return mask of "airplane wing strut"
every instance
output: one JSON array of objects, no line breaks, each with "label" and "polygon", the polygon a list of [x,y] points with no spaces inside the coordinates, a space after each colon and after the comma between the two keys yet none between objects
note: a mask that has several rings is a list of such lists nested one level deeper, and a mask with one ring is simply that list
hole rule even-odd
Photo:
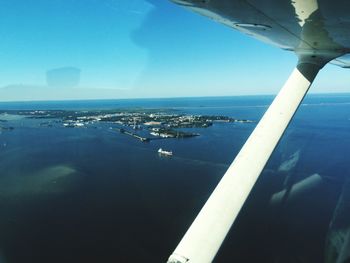
[{"label": "airplane wing strut", "polygon": [[313,60],[308,57],[299,57],[299,61],[297,66],[293,71],[289,78],[248,139],[198,215],[178,245],[173,253],[169,258],[168,263],[197,263],[212,262],[227,234],[254,185],[290,122],[312,83],[318,72],[324,65],[327,61]]}]

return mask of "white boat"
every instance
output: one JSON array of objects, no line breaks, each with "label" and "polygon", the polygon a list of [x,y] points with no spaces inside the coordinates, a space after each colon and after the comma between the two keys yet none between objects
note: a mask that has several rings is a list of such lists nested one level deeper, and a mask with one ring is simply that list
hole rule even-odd
[{"label": "white boat", "polygon": [[171,156],[173,155],[172,151],[166,151],[161,148],[159,148],[158,153],[162,155]]}]

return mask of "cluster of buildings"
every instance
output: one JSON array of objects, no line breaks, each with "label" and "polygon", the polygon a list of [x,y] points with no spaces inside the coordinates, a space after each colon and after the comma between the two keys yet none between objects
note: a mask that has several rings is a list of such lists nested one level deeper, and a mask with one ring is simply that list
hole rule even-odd
[{"label": "cluster of buildings", "polygon": [[[224,116],[211,116],[179,114],[163,110],[134,109],[136,110],[82,110],[78,111],[68,110],[24,110],[10,112],[13,114],[22,115],[29,118],[50,120],[48,125],[42,125],[52,127],[52,120],[57,123],[62,123],[63,127],[72,128],[79,128],[102,122],[120,125],[119,130],[126,134],[130,134],[138,138],[148,139],[161,138],[181,138],[197,136],[200,134],[187,131],[179,130],[182,128],[205,128],[210,126],[215,122],[252,122],[247,120],[239,120]],[[137,132],[139,129],[144,131]],[[139,135],[141,132],[142,136]]]}]

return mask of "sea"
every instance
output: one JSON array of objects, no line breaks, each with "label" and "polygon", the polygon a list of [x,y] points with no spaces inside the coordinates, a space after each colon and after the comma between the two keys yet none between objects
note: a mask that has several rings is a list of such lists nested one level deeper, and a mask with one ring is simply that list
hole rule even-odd
[{"label": "sea", "polygon": [[[13,126],[13,130],[0,130],[0,263],[97,262],[165,262],[180,240],[273,99],[273,96],[243,96],[191,98],[113,100],[14,102],[0,102],[0,110],[22,109],[35,110],[61,109],[66,110],[129,109],[165,109],[185,114],[208,115],[222,115],[240,119],[254,120],[250,123],[216,123],[208,128],[184,128],[201,136],[191,138],[155,140],[145,143],[110,129],[105,125],[95,128],[71,128],[39,126],[36,120],[26,119],[20,116],[7,116],[0,126]],[[215,262],[270,262],[278,263],[301,262],[335,262],[347,249],[345,239],[350,237],[350,208],[349,190],[350,166],[350,94],[313,94],[306,97],[258,180],[216,257]],[[160,148],[173,151],[173,157],[162,157],[156,152]]]}]

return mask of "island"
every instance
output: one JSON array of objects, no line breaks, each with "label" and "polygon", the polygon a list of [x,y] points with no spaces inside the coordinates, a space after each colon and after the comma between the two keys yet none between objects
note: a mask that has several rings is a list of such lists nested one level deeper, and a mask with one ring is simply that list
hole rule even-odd
[{"label": "island", "polygon": [[164,109],[116,109],[114,110],[0,110],[0,115],[18,115],[28,119],[34,119],[41,120],[39,127],[52,127],[59,126],[67,128],[96,128],[99,123],[110,123],[110,129],[114,129],[123,134],[131,136],[143,142],[148,142],[155,139],[182,138],[188,138],[201,135],[196,131],[194,132],[188,128],[207,128],[211,126],[215,123],[249,123],[253,122],[252,120],[240,119],[236,119],[231,117],[218,115],[195,115],[180,113],[174,110]]}]

